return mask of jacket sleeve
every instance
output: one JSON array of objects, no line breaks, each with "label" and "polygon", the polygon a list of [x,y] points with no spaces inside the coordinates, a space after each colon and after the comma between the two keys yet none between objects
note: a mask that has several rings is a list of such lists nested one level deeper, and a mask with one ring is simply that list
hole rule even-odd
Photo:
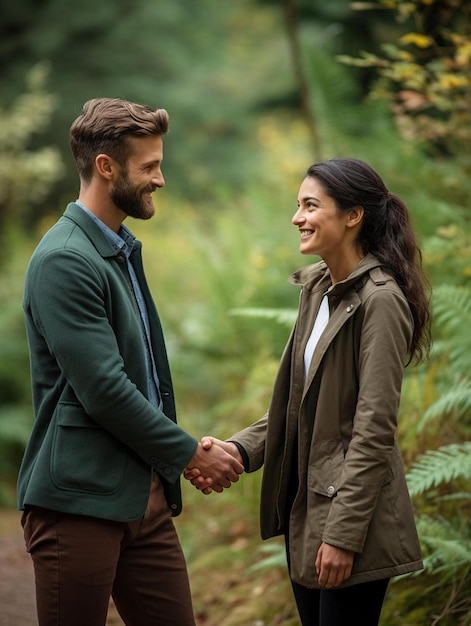
[{"label": "jacket sleeve", "polygon": [[254,423],[241,431],[230,437],[229,441],[233,442],[242,448],[245,453],[245,458],[243,452],[244,464],[247,462],[246,472],[253,472],[257,470],[263,465],[264,459],[265,445],[268,417],[268,412],[264,417]]},{"label": "jacket sleeve", "polygon": [[369,525],[381,490],[390,478],[392,456],[396,447],[397,421],[404,367],[412,335],[412,319],[407,301],[399,291],[387,286],[371,293],[363,303],[362,322],[358,360],[358,397],[353,422],[352,437],[345,457],[336,495],[332,501],[323,536],[325,542],[357,552],[362,551]]},{"label": "jacket sleeve", "polygon": [[[165,464],[167,481],[176,481],[196,450],[197,442],[162,412],[152,406],[127,373],[126,368],[105,302],[113,300],[109,292],[110,287],[103,275],[86,256],[75,250],[60,249],[49,252],[32,267],[29,275],[26,305],[37,331],[43,338],[59,370],[51,373],[50,380],[61,379],[71,386],[76,397],[90,418],[136,452],[148,465]],[[135,358],[143,361],[142,342],[136,341]]]},{"label": "jacket sleeve", "polygon": [[[269,430],[271,429],[271,441],[283,441],[284,446],[285,426],[284,421],[274,420],[270,420],[271,407],[262,418],[236,434],[229,439],[244,448],[248,462],[248,467],[244,466],[246,471],[251,472],[258,470],[265,462],[265,456],[267,444],[267,435],[270,440]],[[296,327],[294,327],[282,355],[272,395],[272,402],[273,404],[275,396],[277,405],[287,403],[290,392],[289,386],[285,384],[288,378],[291,366],[291,357],[292,345]],[[268,471],[274,471],[271,466]],[[280,461],[281,456],[275,460]],[[265,473],[267,468],[265,465]]]}]

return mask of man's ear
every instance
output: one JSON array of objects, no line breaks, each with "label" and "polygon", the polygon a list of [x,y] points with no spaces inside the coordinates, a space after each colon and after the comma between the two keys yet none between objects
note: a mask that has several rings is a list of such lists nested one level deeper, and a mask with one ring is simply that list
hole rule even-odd
[{"label": "man's ear", "polygon": [[362,222],[364,214],[364,208],[360,205],[351,209],[348,214],[347,223],[347,227],[354,227],[358,225]]},{"label": "man's ear", "polygon": [[117,164],[115,160],[105,154],[98,154],[95,159],[95,166],[97,171],[99,175],[111,181],[117,168]]}]

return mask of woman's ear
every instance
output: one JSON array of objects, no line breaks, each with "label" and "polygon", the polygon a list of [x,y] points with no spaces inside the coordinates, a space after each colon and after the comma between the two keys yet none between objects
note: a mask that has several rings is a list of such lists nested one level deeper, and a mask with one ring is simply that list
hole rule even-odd
[{"label": "woman's ear", "polygon": [[348,214],[347,223],[346,222],[347,227],[354,227],[358,225],[362,222],[364,214],[364,208],[360,205],[351,209]]}]

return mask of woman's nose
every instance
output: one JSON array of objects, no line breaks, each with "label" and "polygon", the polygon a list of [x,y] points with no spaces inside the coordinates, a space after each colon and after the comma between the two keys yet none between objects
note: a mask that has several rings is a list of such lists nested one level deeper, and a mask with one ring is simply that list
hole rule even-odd
[{"label": "woman's nose", "polygon": [[298,208],[298,209],[292,218],[292,222],[294,225],[298,225],[304,221],[305,219],[301,212],[301,208]]}]

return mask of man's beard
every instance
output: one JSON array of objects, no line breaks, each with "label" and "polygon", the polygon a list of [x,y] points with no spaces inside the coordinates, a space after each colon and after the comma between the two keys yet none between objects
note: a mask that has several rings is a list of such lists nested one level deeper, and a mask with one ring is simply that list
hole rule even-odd
[{"label": "man's beard", "polygon": [[143,189],[133,186],[129,179],[127,172],[124,171],[111,190],[110,197],[114,204],[129,216],[138,219],[142,219],[146,220],[151,218],[155,213],[155,209],[151,197],[146,195],[154,191],[154,187],[147,187]]}]

